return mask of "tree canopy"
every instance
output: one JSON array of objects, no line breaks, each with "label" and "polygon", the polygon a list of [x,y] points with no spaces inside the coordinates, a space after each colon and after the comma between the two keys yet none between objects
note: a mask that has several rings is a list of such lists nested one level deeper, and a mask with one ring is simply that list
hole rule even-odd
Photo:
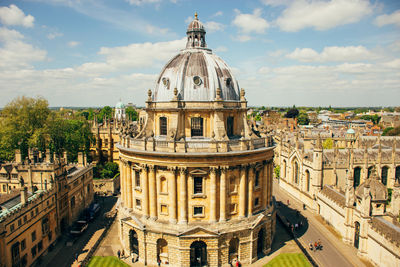
[{"label": "tree canopy", "polygon": [[299,110],[297,108],[293,107],[294,108],[290,108],[285,115],[286,118],[296,118],[299,114]]},{"label": "tree canopy", "polygon": [[78,151],[83,150],[88,151],[90,147],[90,141],[93,137],[87,122],[83,117],[73,117],[70,119],[63,118],[59,113],[50,111],[47,100],[41,97],[34,98],[24,97],[19,97],[7,104],[1,113],[0,124],[0,160],[13,160],[15,149],[20,149],[24,158],[28,153],[28,147],[34,147],[43,152],[48,148],[60,157],[63,151],[67,151],[68,155],[71,160],[76,160]]},{"label": "tree canopy", "polygon": [[137,112],[134,108],[129,106],[130,107],[127,107],[125,111],[128,118],[130,118],[130,120],[135,121],[137,121],[138,117],[138,113]]},{"label": "tree canopy", "polygon": [[308,115],[305,113],[300,113],[297,119],[298,119],[298,124],[301,125],[308,125],[310,121]]}]

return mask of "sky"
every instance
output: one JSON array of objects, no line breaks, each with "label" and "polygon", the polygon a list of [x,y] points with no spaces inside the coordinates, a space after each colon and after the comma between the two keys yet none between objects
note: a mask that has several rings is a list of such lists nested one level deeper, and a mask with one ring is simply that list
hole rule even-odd
[{"label": "sky", "polygon": [[241,88],[245,88],[248,105],[272,107],[281,106],[330,106],[341,107],[364,106],[400,106],[400,0],[394,0],[254,0],[250,1],[234,0],[204,1],[174,0],[26,0],[15,1],[1,0],[0,5],[0,108],[19,96],[44,96],[51,106],[113,106],[119,101],[144,106],[148,89],[153,89],[159,73],[165,64],[185,46],[186,29],[197,11],[199,20],[206,26],[206,44],[230,66]]}]

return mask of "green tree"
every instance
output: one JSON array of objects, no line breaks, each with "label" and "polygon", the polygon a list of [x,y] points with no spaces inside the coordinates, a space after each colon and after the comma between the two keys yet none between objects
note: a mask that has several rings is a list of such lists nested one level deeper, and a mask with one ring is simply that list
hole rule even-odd
[{"label": "green tree", "polygon": [[50,113],[47,100],[41,97],[34,98],[24,97],[18,97],[5,106],[1,113],[0,128],[0,158],[3,160],[12,160],[14,157],[14,152],[17,148],[21,149],[21,153],[26,156],[28,151],[28,147],[34,145],[43,150],[44,147],[45,133],[42,128],[46,125],[47,118]]},{"label": "green tree", "polygon": [[111,117],[112,119],[112,113],[113,111],[111,107],[110,106],[107,106],[103,107],[100,111],[96,116],[97,116],[97,121],[101,123],[102,123],[104,118],[110,119]]},{"label": "green tree", "polygon": [[382,136],[386,136],[389,134],[387,133],[394,129],[393,127],[388,127],[384,129],[382,133]]},{"label": "green tree", "polygon": [[300,113],[300,114],[297,119],[298,119],[298,124],[301,125],[308,125],[310,121],[307,114],[305,113]]},{"label": "green tree", "polygon": [[276,178],[280,178],[280,167],[278,164],[274,169],[275,176]]},{"label": "green tree", "polygon": [[113,178],[119,171],[119,167],[117,163],[113,162],[107,162],[104,166],[100,171],[100,176],[103,178]]},{"label": "green tree", "polygon": [[290,108],[285,115],[286,118],[296,118],[299,114],[299,110],[297,108],[293,107],[294,108]]},{"label": "green tree", "polygon": [[400,136],[400,126],[393,128],[389,130],[385,133],[385,130],[384,132],[386,136]]},{"label": "green tree", "polygon": [[135,121],[137,121],[138,117],[138,114],[136,110],[132,107],[127,107],[125,111],[128,118],[130,118],[130,120]]},{"label": "green tree", "polygon": [[322,147],[325,149],[332,149],[333,147],[333,140],[330,138],[328,138],[324,140],[322,144]]}]

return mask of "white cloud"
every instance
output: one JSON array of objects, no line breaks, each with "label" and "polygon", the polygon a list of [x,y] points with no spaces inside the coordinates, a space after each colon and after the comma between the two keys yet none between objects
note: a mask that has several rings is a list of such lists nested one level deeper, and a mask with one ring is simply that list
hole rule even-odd
[{"label": "white cloud", "polygon": [[144,4],[150,4],[159,3],[162,1],[160,0],[126,0],[129,4],[133,5],[140,6]]},{"label": "white cloud", "polygon": [[216,13],[211,16],[212,17],[216,17],[224,15],[223,14],[223,12],[221,11],[217,11]]},{"label": "white cloud", "polygon": [[387,62],[386,61],[383,65],[390,68],[396,68],[400,69],[400,58]]},{"label": "white cloud", "polygon": [[227,52],[228,50],[228,48],[224,46],[218,46],[217,48],[213,49],[215,53],[216,52]]},{"label": "white cloud", "polygon": [[319,53],[314,50],[310,48],[297,48],[291,53],[285,56],[288,58],[297,60],[303,62],[336,62],[355,61],[371,59],[375,57],[369,50],[362,46],[353,46],[341,47],[334,46],[330,47],[325,47],[321,53]]},{"label": "white cloud", "polygon": [[169,33],[169,29],[167,28],[160,28],[149,24],[145,26],[146,32],[149,34],[161,34],[165,35],[165,34]]},{"label": "white cloud", "polygon": [[46,51],[36,48],[29,44],[23,41],[24,37],[21,33],[15,30],[11,30],[1,26],[0,31],[0,69],[8,69],[13,70],[23,68],[30,68],[32,62],[42,61],[46,59]]},{"label": "white cloud", "polygon": [[204,23],[205,28],[207,32],[211,32],[222,31],[224,30],[225,26],[224,24],[212,21],[211,21]]},{"label": "white cloud", "polygon": [[0,7],[0,21],[5,25],[10,25],[10,26],[14,25],[28,27],[33,27],[34,25],[34,17],[31,15],[25,15],[24,12],[15,5],[12,4],[8,7]]},{"label": "white cloud", "polygon": [[70,47],[75,47],[79,45],[81,43],[76,41],[75,41],[71,41],[66,44]]},{"label": "white cloud", "polygon": [[261,34],[265,33],[265,30],[269,28],[269,24],[265,19],[261,18],[261,9],[255,9],[252,14],[242,14],[239,10],[235,10],[236,14],[236,16],[232,23],[237,27],[239,28],[240,32],[244,33],[245,34],[249,34],[254,33]]},{"label": "white cloud", "polygon": [[55,39],[55,38],[63,36],[63,34],[58,32],[52,32],[54,33],[49,33],[47,36],[48,39],[51,40]]},{"label": "white cloud", "polygon": [[327,30],[338,26],[357,22],[372,12],[372,7],[368,1],[364,0],[335,0],[325,1],[317,0],[313,1],[307,0],[297,0],[299,1],[294,1],[283,11],[281,16],[276,20],[276,24],[284,31],[294,32],[306,28],[314,28],[317,30]]},{"label": "white cloud", "polygon": [[235,37],[235,40],[237,40],[241,42],[246,42],[252,39],[249,35],[239,35]]},{"label": "white cloud", "polygon": [[398,10],[389,15],[385,14],[377,17],[374,21],[374,23],[380,27],[385,26],[383,25],[393,24],[400,27],[400,10]]},{"label": "white cloud", "polygon": [[185,24],[188,24],[193,21],[194,18],[192,16],[188,16],[185,20]]}]

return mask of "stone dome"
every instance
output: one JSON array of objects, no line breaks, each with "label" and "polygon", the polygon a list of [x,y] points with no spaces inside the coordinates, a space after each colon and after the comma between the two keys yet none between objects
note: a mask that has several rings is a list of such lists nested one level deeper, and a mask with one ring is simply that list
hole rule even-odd
[{"label": "stone dome", "polygon": [[155,102],[168,102],[174,99],[174,89],[177,87],[178,99],[184,101],[215,101],[218,93],[222,101],[240,101],[240,91],[238,83],[228,65],[219,57],[212,53],[211,49],[206,48],[205,37],[206,33],[204,27],[198,19],[196,14],[195,18],[189,25],[187,33],[187,43],[186,48],[168,62],[162,70],[157,80],[152,100]]},{"label": "stone dome", "polygon": [[355,134],[355,133],[354,129],[351,128],[347,130],[347,134]]},{"label": "stone dome", "polygon": [[376,170],[374,169],[371,174],[371,177],[369,178],[357,188],[355,193],[357,197],[361,198],[364,194],[365,190],[365,188],[369,188],[369,191],[371,196],[371,200],[374,201],[386,201],[388,198],[388,194],[386,186],[382,184],[378,177],[376,173]]}]

